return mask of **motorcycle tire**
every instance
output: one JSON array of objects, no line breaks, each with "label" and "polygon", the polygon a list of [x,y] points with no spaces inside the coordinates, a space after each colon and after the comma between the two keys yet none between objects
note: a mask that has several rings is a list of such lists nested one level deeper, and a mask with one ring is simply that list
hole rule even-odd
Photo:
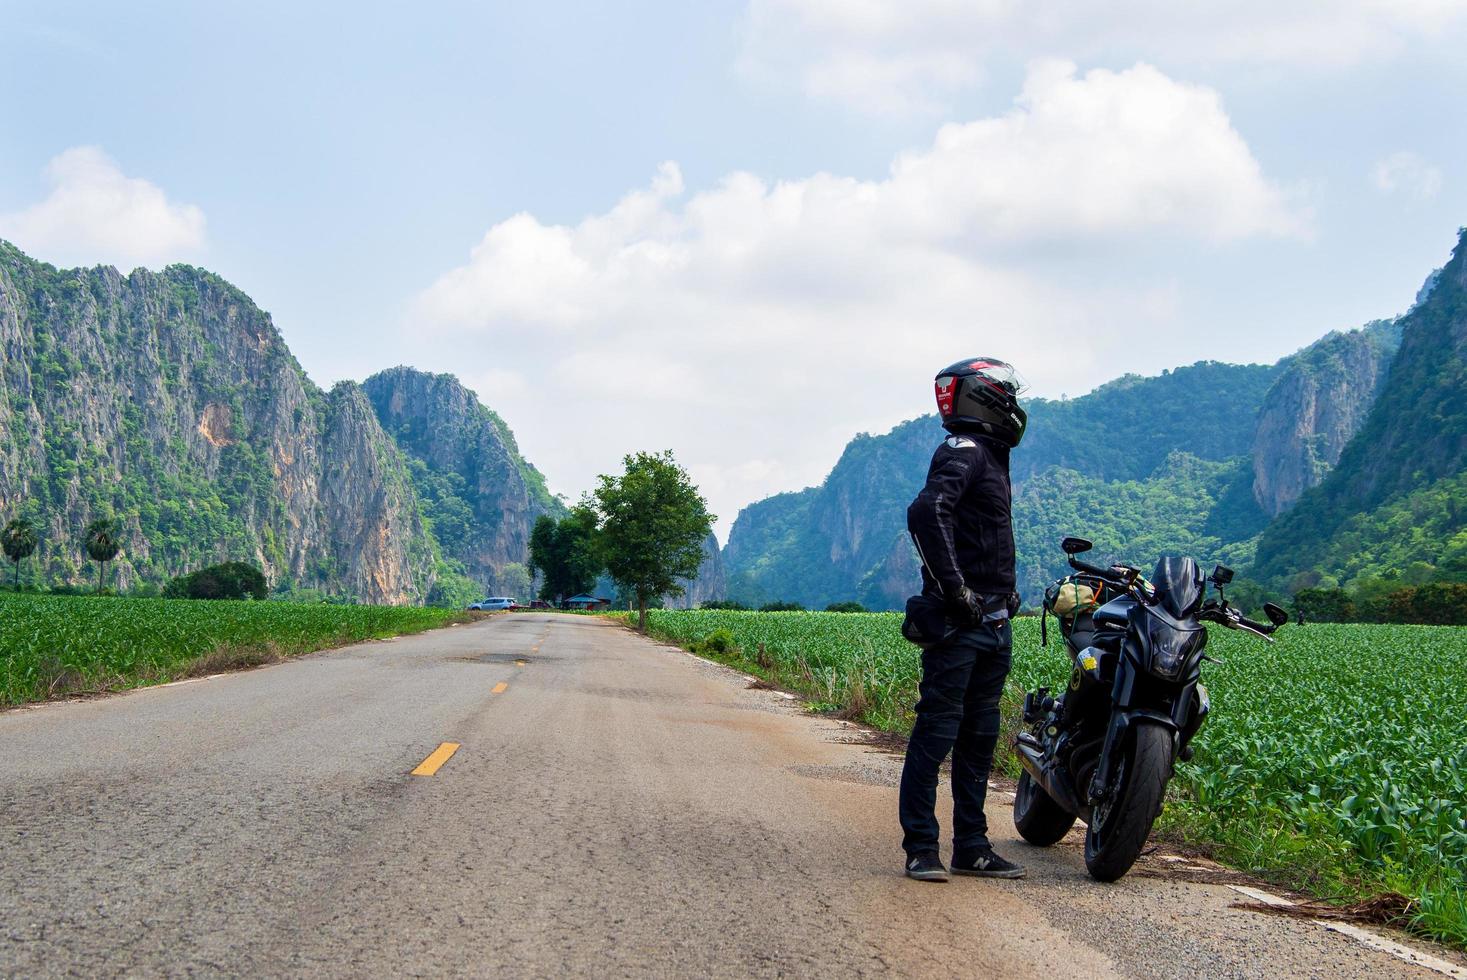
[{"label": "motorcycle tire", "polygon": [[1158,725],[1142,724],[1135,729],[1133,742],[1121,759],[1116,798],[1103,816],[1094,815],[1087,830],[1084,855],[1088,871],[1094,879],[1105,882],[1114,882],[1126,874],[1139,856],[1150,834],[1152,826],[1162,807],[1165,789],[1171,775],[1172,736],[1168,730]]},{"label": "motorcycle tire", "polygon": [[1063,838],[1073,825],[1077,818],[1059,806],[1039,784],[1026,771],[1021,774],[1016,789],[1013,811],[1015,827],[1022,838],[1031,845],[1042,847],[1051,846]]}]

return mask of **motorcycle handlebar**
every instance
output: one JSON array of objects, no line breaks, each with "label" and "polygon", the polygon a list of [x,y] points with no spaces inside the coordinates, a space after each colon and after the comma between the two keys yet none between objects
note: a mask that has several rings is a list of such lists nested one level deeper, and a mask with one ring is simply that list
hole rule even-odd
[{"label": "motorcycle handlebar", "polygon": [[1241,629],[1252,633],[1272,643],[1272,635],[1278,628],[1270,624],[1258,623],[1240,615],[1234,610],[1214,606],[1204,609],[1200,618],[1236,630]]},{"label": "motorcycle handlebar", "polygon": [[1108,581],[1116,581],[1117,577],[1113,571],[1109,569],[1103,569],[1097,566],[1091,565],[1072,556],[1069,558],[1069,564],[1074,568],[1079,571],[1099,577]]},{"label": "motorcycle handlebar", "polygon": [[1276,631],[1277,627],[1270,623],[1260,623],[1241,616],[1238,619],[1239,625],[1262,634],[1266,636]]}]

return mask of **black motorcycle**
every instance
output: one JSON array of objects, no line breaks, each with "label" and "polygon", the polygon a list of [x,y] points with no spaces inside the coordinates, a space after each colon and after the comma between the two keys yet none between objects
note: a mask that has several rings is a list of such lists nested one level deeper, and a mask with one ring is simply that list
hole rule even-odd
[{"label": "black motorcycle", "polygon": [[1025,696],[1024,730],[1015,744],[1024,769],[1017,787],[1013,816],[1019,834],[1032,845],[1049,846],[1063,838],[1078,818],[1087,824],[1084,854],[1087,868],[1096,880],[1117,881],[1139,857],[1162,805],[1175,762],[1192,757],[1191,742],[1209,714],[1208,694],[1199,681],[1208,635],[1204,622],[1249,632],[1266,639],[1288,620],[1283,608],[1266,603],[1267,625],[1244,618],[1225,598],[1222,591],[1234,573],[1220,564],[1209,577],[1218,597],[1206,598],[1208,580],[1192,558],[1163,557],[1148,581],[1136,568],[1119,564],[1100,569],[1075,557],[1093,547],[1089,541],[1068,536],[1061,544],[1077,574],[1062,579],[1047,591],[1042,629],[1047,646],[1048,616],[1056,614],[1073,667],[1067,690],[1055,698],[1044,687]]}]

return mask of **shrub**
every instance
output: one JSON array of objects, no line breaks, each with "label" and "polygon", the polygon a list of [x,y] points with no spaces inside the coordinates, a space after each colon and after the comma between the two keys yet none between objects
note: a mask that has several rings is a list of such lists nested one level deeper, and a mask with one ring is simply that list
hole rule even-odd
[{"label": "shrub", "polygon": [[727,656],[738,650],[732,632],[726,628],[719,628],[692,644],[692,652],[705,655]]},{"label": "shrub", "polygon": [[1339,588],[1306,588],[1298,591],[1294,597],[1296,607],[1309,621],[1332,622],[1352,622],[1355,617],[1355,604],[1349,593]]},{"label": "shrub", "polygon": [[830,604],[825,607],[825,612],[842,613],[863,613],[869,611],[861,603],[852,601],[844,601]]},{"label": "shrub", "polygon": [[1391,622],[1436,625],[1467,625],[1467,584],[1447,583],[1435,583],[1412,588],[1405,588],[1391,594],[1387,600],[1388,615]]},{"label": "shrub", "polygon": [[764,612],[800,612],[805,611],[805,607],[798,603],[785,601],[784,600],[767,603],[760,607],[759,611]]},{"label": "shrub", "polygon": [[191,599],[248,599],[264,600],[269,592],[263,573],[253,565],[241,562],[228,562],[207,567],[198,571],[174,578],[164,589],[164,596],[168,598]]}]

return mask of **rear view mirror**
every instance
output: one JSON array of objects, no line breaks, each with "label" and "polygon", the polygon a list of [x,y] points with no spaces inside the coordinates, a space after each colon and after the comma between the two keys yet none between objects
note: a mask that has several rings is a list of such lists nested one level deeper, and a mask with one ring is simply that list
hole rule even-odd
[{"label": "rear view mirror", "polygon": [[1223,565],[1217,564],[1212,575],[1212,580],[1214,584],[1220,587],[1228,584],[1233,580],[1234,576],[1233,570]]},{"label": "rear view mirror", "polygon": [[1276,604],[1271,602],[1266,602],[1263,607],[1266,616],[1274,626],[1281,626],[1287,623],[1289,618],[1288,614],[1283,608]]},{"label": "rear view mirror", "polygon": [[1079,554],[1091,550],[1093,546],[1089,540],[1077,537],[1070,537],[1066,536],[1061,543],[1061,547],[1064,552],[1069,555]]}]

